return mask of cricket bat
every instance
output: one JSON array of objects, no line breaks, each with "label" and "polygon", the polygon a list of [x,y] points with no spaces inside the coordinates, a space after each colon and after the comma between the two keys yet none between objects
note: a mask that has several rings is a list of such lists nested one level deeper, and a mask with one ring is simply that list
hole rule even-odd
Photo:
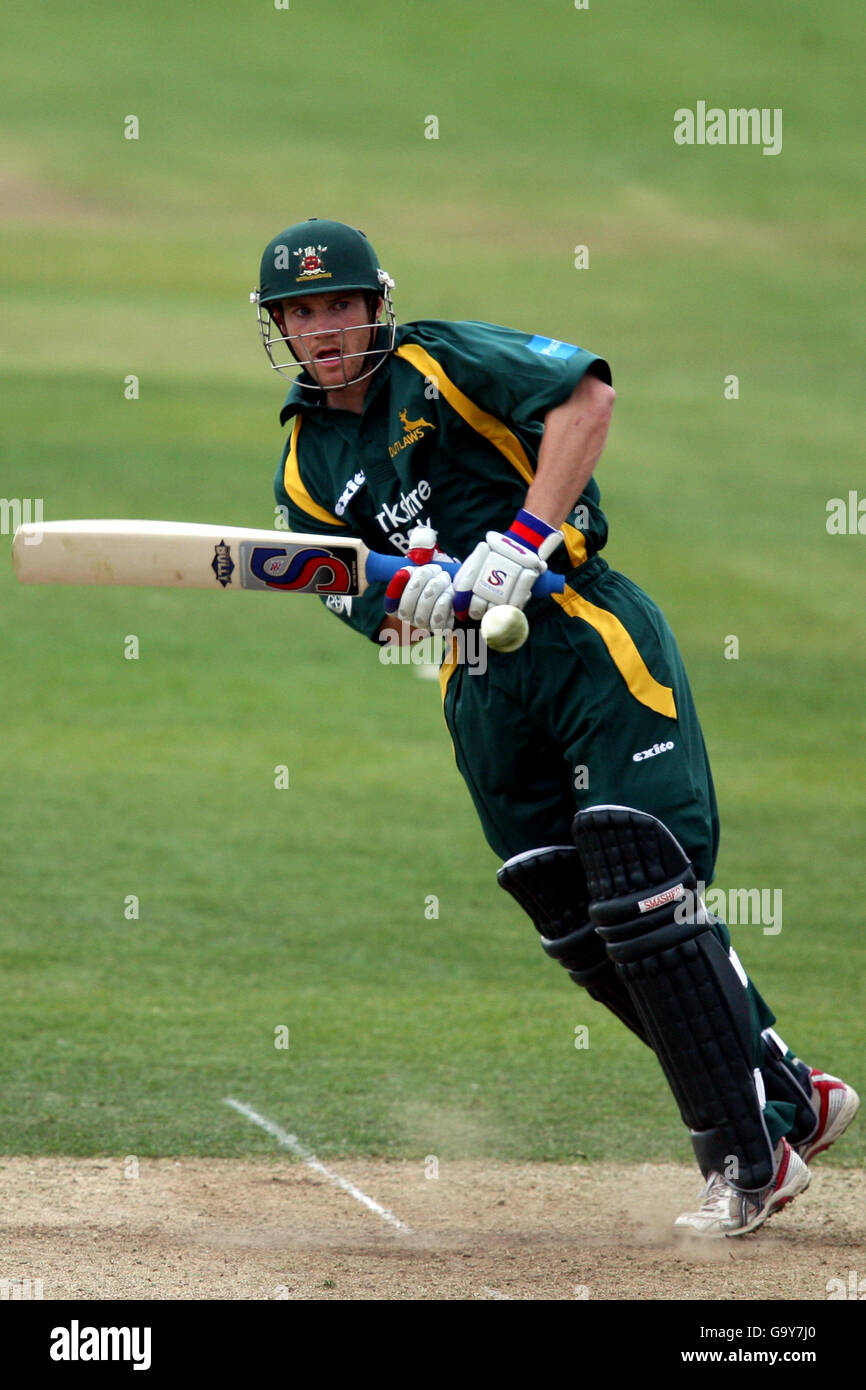
[{"label": "cricket bat", "polygon": [[[232,591],[251,590],[354,596],[363,594],[370,583],[386,582],[409,562],[405,557],[372,552],[360,539],[181,522],[102,519],[28,523],[17,528],[13,541],[13,562],[18,581],[30,584],[162,586]],[[534,585],[534,596],[563,591],[564,577],[547,571]],[[451,575],[457,574],[459,563],[442,562]]]}]

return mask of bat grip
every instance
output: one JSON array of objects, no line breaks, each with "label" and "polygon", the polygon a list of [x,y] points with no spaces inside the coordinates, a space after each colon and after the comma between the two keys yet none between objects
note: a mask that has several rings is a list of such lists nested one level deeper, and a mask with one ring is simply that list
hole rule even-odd
[{"label": "bat grip", "polygon": [[[370,552],[366,561],[366,577],[369,583],[388,582],[397,571],[405,567],[413,568],[407,558]],[[540,576],[533,587],[532,593],[533,597],[546,597],[563,591],[565,583],[564,576],[549,570]],[[453,577],[458,573],[460,566],[458,562],[435,561]]]}]

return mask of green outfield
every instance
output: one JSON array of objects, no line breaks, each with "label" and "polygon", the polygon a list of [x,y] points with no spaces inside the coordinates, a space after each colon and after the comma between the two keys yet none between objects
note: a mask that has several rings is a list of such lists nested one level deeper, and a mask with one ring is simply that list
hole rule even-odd
[{"label": "green outfield", "polygon": [[[598,476],[612,531],[607,556],[660,601],[681,640],[713,761],[723,821],[719,886],[783,890],[783,929],[733,928],[738,953],[777,1012],[781,1034],[812,1062],[866,1086],[863,927],[866,832],[864,535],[828,535],[827,500],[866,490],[862,445],[862,18],[854,6],[731,5],[558,3],[316,4],[155,3],[129,8],[95,0],[77,8],[37,3],[10,11],[0,74],[2,201],[2,498],[43,500],[45,519],[119,515],[270,526],[283,385],[268,369],[249,302],[262,247],[281,226],[316,213],[363,226],[395,280],[399,318],[480,318],[578,342],[610,358],[619,400]],[[272,1152],[274,1143],[222,1103],[231,1094],[291,1130],[320,1155],[650,1160],[689,1156],[691,1150],[653,1056],[543,956],[531,924],[503,892],[453,761],[434,683],[388,665],[312,599],[176,591],[18,588],[7,561],[0,574],[2,817],[0,1151],[31,1154],[239,1155]],[[784,148],[675,146],[674,110],[700,101],[784,110]],[[832,1155],[843,1166],[866,1158],[862,1123]]]}]

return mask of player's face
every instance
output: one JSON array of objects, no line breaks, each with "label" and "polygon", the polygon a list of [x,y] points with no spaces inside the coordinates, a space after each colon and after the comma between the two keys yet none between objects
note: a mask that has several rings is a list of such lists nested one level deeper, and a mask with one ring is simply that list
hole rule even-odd
[{"label": "player's face", "polygon": [[310,375],[326,390],[344,386],[369,369],[368,357],[351,355],[365,353],[370,346],[371,330],[369,326],[371,319],[367,296],[361,292],[318,294],[284,300],[281,307],[290,347]]}]

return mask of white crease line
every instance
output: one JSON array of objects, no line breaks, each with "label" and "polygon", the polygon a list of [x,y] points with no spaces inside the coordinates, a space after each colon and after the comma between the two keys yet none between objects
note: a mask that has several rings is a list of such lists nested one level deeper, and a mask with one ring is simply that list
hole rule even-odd
[{"label": "white crease line", "polygon": [[247,1105],[232,1098],[225,1098],[224,1103],[231,1107],[274,1137],[280,1145],[296,1154],[308,1166],[322,1175],[405,1234],[412,1234],[411,1228],[352,1183],[329,1169],[293,1135],[288,1133]]}]

